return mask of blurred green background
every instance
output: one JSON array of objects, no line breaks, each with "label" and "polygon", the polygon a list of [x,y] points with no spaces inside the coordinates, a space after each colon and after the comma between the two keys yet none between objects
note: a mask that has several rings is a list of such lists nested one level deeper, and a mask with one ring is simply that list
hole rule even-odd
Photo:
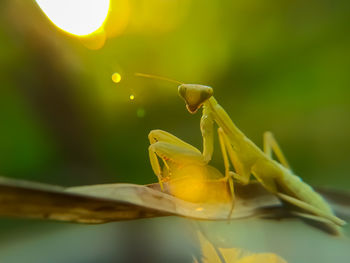
[{"label": "blurred green background", "polygon": [[[346,1],[219,1],[194,1],[176,0],[128,1],[128,8],[123,7],[123,0],[114,0],[113,5],[127,10],[127,25],[119,35],[106,41],[100,50],[87,49],[81,42],[57,29],[44,15],[34,1],[1,1],[0,50],[1,54],[0,121],[0,171],[2,175],[64,185],[116,182],[127,182],[143,184],[154,182],[155,178],[150,168],[147,151],[148,144],[147,133],[153,129],[163,129],[202,149],[199,127],[199,113],[193,117],[186,111],[183,101],[178,97],[176,84],[134,77],[135,71],[167,76],[184,82],[212,85],[218,101],[227,111],[240,129],[258,145],[262,145],[262,133],[267,130],[274,132],[296,173],[314,185],[348,188],[350,184],[349,175],[350,137],[350,31],[350,4]],[[111,75],[115,72],[121,73],[122,81],[118,84],[111,82]],[[217,144],[214,165],[223,168]],[[132,102],[128,97],[131,93],[136,97]]]},{"label": "blurred green background", "polygon": [[[100,49],[89,49],[82,41],[59,30],[48,20],[34,1],[2,0],[0,6],[0,172],[4,176],[69,186],[76,185],[124,182],[145,184],[157,181],[148,162],[148,132],[153,129],[166,130],[201,149],[199,122],[200,114],[191,115],[186,111],[184,103],[178,96],[176,84],[134,77],[135,71],[165,76],[187,83],[198,83],[212,86],[217,100],[223,106],[240,129],[258,145],[262,146],[262,133],[268,129],[274,133],[295,172],[312,185],[349,189],[350,125],[350,2],[342,0],[281,1],[273,0],[268,1],[148,0],[112,0],[114,21],[110,25],[117,33],[107,39]],[[224,170],[217,142],[213,165]],[[120,83],[112,83],[111,76],[116,71],[123,77]],[[128,99],[131,94],[135,96],[134,100]]]}]

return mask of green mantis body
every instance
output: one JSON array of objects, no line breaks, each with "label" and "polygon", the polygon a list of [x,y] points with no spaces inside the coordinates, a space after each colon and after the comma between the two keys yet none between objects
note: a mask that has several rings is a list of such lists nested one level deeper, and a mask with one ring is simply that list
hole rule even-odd
[{"label": "green mantis body", "polygon": [[[158,140],[150,139],[151,144],[150,149],[150,156],[152,167],[160,182],[162,181],[162,173],[157,159],[157,155],[161,158],[166,166],[168,161],[172,161],[176,160],[177,168],[186,163],[194,163],[199,166],[207,166],[212,157],[214,140],[214,122],[217,123],[219,140],[225,165],[225,176],[221,179],[228,182],[234,203],[234,191],[232,177],[235,181],[244,185],[249,184],[253,174],[257,181],[262,184],[264,188],[279,198],[285,203],[291,206],[291,212],[296,215],[328,224],[341,226],[345,224],[344,221],[335,216],[327,202],[306,183],[293,173],[289,166],[272,133],[268,132],[264,133],[264,149],[263,151],[258,147],[238,129],[224,109],[219,105],[213,95],[213,89],[207,86],[195,84],[181,84],[178,89],[179,96],[184,99],[187,108],[190,113],[196,113],[198,109],[202,107],[203,111],[200,124],[200,127],[203,139],[203,154],[197,149],[172,135],[166,138],[165,142],[170,144],[155,148],[154,143]],[[274,152],[280,163],[272,159],[272,152]],[[230,163],[233,165],[235,172],[230,171]],[[153,77],[146,74],[137,74],[146,77]],[[220,177],[217,174],[212,178],[216,179]],[[164,141],[164,137],[157,141]],[[155,77],[163,79],[170,80],[160,77]],[[166,167],[170,170],[173,167]]]},{"label": "green mantis body", "polygon": [[[219,127],[218,131],[223,152],[227,152],[224,156],[225,168],[225,177],[232,176],[235,180],[242,184],[248,184],[250,181],[251,174],[269,191],[285,202],[293,206],[292,210],[294,214],[311,219],[341,226],[346,223],[334,215],[331,209],[325,200],[307,184],[292,172],[284,156],[271,132],[264,133],[264,151],[261,150],[238,129],[224,109],[220,106],[212,95],[214,91],[210,87],[194,84],[181,84],[179,87],[179,94],[185,100],[188,111],[194,114],[201,106],[203,109],[203,113],[201,121],[201,129],[203,138],[204,150],[203,155],[206,155],[205,149],[212,149],[213,139],[212,126],[206,124],[216,122]],[[235,172],[229,171],[229,163],[225,155],[228,157],[235,169]],[[272,159],[272,151],[274,151],[281,164]],[[205,159],[210,159],[208,155]]]}]

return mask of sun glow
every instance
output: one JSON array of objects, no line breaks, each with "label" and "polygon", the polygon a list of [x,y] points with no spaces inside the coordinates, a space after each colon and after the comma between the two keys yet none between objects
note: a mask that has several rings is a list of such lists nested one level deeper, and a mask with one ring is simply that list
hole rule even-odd
[{"label": "sun glow", "polygon": [[98,30],[103,24],[107,17],[110,4],[110,0],[35,0],[49,19],[58,27],[63,30],[67,32],[78,36],[82,36],[90,34]]}]

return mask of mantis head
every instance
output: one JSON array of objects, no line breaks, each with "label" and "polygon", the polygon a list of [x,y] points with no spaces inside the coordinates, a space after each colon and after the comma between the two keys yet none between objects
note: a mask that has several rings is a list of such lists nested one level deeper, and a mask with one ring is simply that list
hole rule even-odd
[{"label": "mantis head", "polygon": [[213,90],[211,87],[197,84],[181,84],[178,88],[178,90],[180,97],[184,99],[186,104],[186,106],[189,112],[193,114],[202,106],[204,102],[210,98],[213,94]]}]

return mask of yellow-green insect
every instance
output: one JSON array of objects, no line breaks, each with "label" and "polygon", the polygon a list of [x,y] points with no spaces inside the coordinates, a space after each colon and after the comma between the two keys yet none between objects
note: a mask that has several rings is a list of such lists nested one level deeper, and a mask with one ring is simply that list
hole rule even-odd
[{"label": "yellow-green insect", "polygon": [[[152,130],[148,135],[150,143],[149,150],[149,156],[152,168],[157,177],[163,191],[163,182],[168,182],[167,186],[171,194],[181,199],[195,203],[213,203],[218,202],[223,203],[232,201],[230,193],[227,188],[227,180],[221,172],[214,167],[209,165],[199,150],[193,146],[185,142],[173,135],[163,130]],[[162,170],[158,157],[162,160],[164,165]]]},{"label": "yellow-green insect", "polygon": [[[225,177],[230,183],[232,194],[234,194],[232,181],[228,178],[234,178],[234,180],[244,185],[249,183],[252,175],[270,192],[285,202],[291,205],[291,212],[299,216],[333,225],[343,226],[346,222],[335,216],[327,202],[306,183],[293,173],[276,140],[271,132],[266,132],[263,137],[264,141],[264,150],[260,150],[257,146],[238,129],[224,109],[219,105],[213,95],[213,89],[207,86],[195,84],[187,84],[179,83],[178,92],[180,97],[184,99],[188,111],[194,115],[201,106],[203,110],[200,126],[203,139],[203,146],[202,161],[208,163],[211,159],[213,151],[214,121],[218,126],[218,132],[220,144],[222,149],[225,167]],[[274,152],[280,163],[272,159],[272,152]],[[230,161],[234,168],[235,172],[229,170]],[[145,77],[153,77],[146,74],[138,74]]]}]

